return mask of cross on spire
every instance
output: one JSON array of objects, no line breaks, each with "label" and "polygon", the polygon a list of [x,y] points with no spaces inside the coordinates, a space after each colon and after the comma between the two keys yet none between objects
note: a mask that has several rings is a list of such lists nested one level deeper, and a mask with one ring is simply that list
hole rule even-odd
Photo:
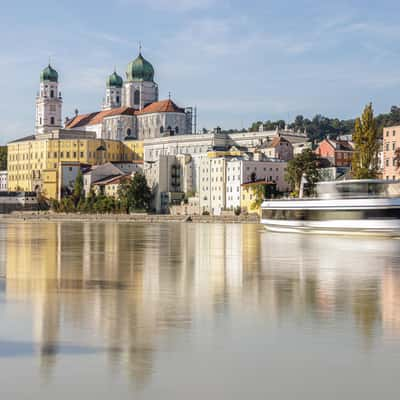
[{"label": "cross on spire", "polygon": [[170,101],[171,99],[171,92],[168,92],[168,97]]},{"label": "cross on spire", "polygon": [[142,44],[140,40],[139,42],[139,54],[141,54],[142,48]]}]

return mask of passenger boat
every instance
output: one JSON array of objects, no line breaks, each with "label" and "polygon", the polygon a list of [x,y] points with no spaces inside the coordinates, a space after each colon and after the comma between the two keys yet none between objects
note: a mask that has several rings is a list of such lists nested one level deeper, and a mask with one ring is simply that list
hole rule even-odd
[{"label": "passenger boat", "polygon": [[316,190],[317,194],[314,198],[279,200],[267,200],[263,202],[261,222],[265,225],[268,230],[283,232],[319,233],[338,234],[372,234],[394,236],[400,236],[400,182],[396,181],[376,180],[348,180],[346,181],[322,182],[318,184]]}]

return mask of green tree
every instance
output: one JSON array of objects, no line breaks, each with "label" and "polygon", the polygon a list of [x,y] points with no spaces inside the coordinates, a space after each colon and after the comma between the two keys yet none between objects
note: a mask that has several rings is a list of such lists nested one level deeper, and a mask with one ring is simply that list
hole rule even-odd
[{"label": "green tree", "polygon": [[124,181],[119,185],[118,192],[119,206],[119,210],[124,213],[129,213],[129,194],[130,182],[128,181]]},{"label": "green tree", "polygon": [[7,170],[7,147],[5,146],[0,146],[0,170]]},{"label": "green tree", "polygon": [[84,199],[84,192],[83,188],[84,186],[83,179],[83,175],[80,169],[75,180],[73,192],[72,197],[75,207],[78,208],[82,203]]},{"label": "green tree", "polygon": [[130,183],[128,188],[127,195],[127,200],[130,211],[137,210],[149,210],[151,205],[152,195],[151,190],[147,183],[146,177],[140,173],[136,173]]},{"label": "green tree", "polygon": [[252,186],[253,194],[255,198],[252,204],[251,205],[251,210],[258,210],[261,206],[262,203],[266,197],[266,186],[262,184],[257,184]]},{"label": "green tree", "polygon": [[378,173],[379,134],[373,111],[372,102],[366,106],[361,117],[356,119],[353,137],[355,149],[352,161],[352,174],[355,179],[365,179],[376,178]]},{"label": "green tree", "polygon": [[319,179],[318,164],[318,160],[316,154],[310,149],[305,149],[302,153],[297,155],[291,160],[288,163],[285,177],[287,181],[291,186],[293,191],[298,195],[300,191],[301,180],[304,174],[309,186],[309,190],[312,192],[315,186]]}]

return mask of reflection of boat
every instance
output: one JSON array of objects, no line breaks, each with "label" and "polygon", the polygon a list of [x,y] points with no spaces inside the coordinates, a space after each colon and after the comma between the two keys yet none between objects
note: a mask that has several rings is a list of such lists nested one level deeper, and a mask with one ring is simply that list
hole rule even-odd
[{"label": "reflection of boat", "polygon": [[262,205],[262,216],[261,221],[268,230],[286,232],[322,233],[339,234],[380,234],[392,236],[400,236],[400,182],[377,180],[351,180],[335,182],[322,182],[317,185],[317,197],[304,199],[265,201]]}]

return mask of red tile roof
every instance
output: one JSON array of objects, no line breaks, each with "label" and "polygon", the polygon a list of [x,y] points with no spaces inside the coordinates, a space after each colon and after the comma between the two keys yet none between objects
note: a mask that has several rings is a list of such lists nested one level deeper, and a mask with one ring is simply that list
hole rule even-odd
[{"label": "red tile roof", "polygon": [[102,111],[94,112],[94,113],[78,115],[68,122],[65,128],[76,128],[88,125],[92,125],[99,124],[103,121],[104,118],[119,115],[134,115],[138,112],[134,109],[129,107],[121,107],[113,109]]},{"label": "red tile roof", "polygon": [[137,112],[137,114],[161,113],[173,112],[176,113],[184,113],[185,111],[184,109],[177,106],[172,100],[168,99],[169,100],[166,100],[155,102],[143,108],[141,111]]}]

